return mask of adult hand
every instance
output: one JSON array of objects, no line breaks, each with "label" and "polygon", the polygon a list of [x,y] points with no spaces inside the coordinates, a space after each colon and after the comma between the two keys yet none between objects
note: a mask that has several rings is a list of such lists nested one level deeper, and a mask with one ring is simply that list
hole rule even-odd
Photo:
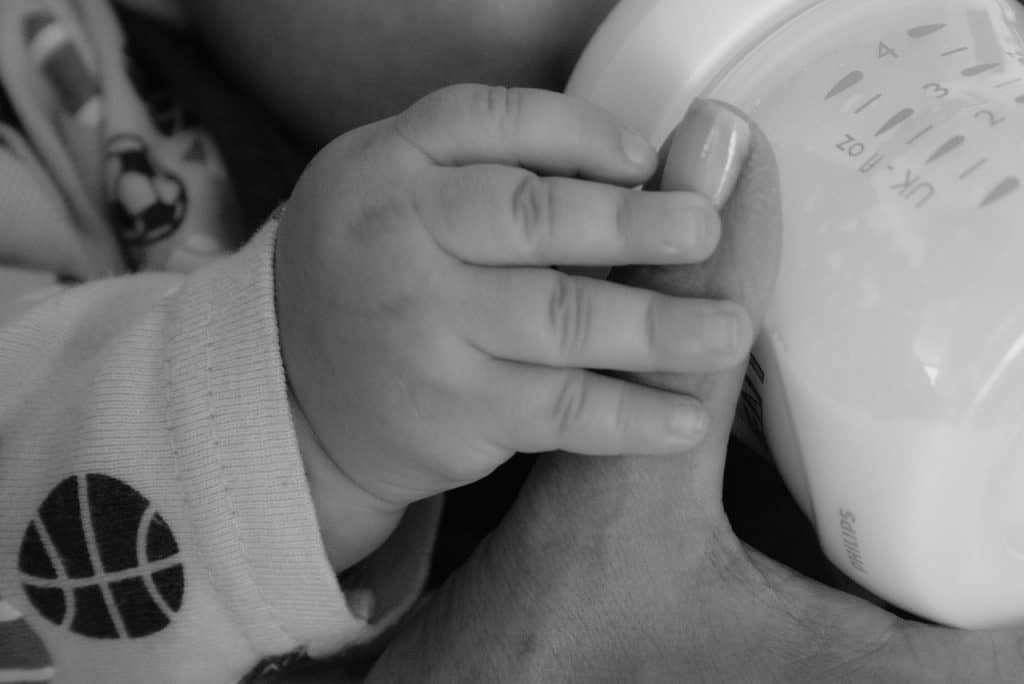
[{"label": "adult hand", "polygon": [[[596,461],[567,454],[540,460],[513,508],[500,525],[389,648],[370,676],[371,682],[544,682],[1020,682],[1024,669],[1022,632],[967,632],[907,622],[865,601],[812,582],[744,545],[733,533],[722,506],[722,481],[728,437],[742,378],[740,369],[708,375],[644,375],[647,384],[700,396],[713,416],[709,436],[698,448],[670,457],[626,457]],[[680,296],[726,297],[745,304],[754,319],[761,316],[774,277],[779,241],[779,220],[774,163],[762,138],[758,134],[749,165],[723,215],[725,231],[716,257],[701,266],[634,268],[617,273],[620,280]],[[685,164],[663,179],[668,186],[687,177]],[[703,104],[686,121],[701,115]]]}]

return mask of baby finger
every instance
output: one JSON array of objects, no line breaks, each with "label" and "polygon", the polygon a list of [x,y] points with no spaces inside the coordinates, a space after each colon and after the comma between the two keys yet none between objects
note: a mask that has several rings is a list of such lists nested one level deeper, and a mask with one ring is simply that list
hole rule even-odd
[{"label": "baby finger", "polygon": [[[672,372],[709,373],[734,367],[745,360],[753,342],[754,329],[745,310],[734,302],[674,297],[646,290],[580,276],[571,276],[548,269],[476,269],[449,283],[445,297],[458,332],[474,347],[496,358],[540,365],[642,372]],[[465,286],[466,276],[473,277],[473,285]]]},{"label": "baby finger", "polygon": [[722,231],[718,214],[708,199],[692,192],[642,192],[590,181],[557,177],[541,177],[519,168],[490,165],[441,170],[416,189],[415,203],[420,220],[441,248],[463,261],[483,265],[557,265],[605,266],[631,264],[673,264],[702,262],[715,251]]},{"label": "baby finger", "polygon": [[593,455],[646,454],[669,454],[688,450],[702,441],[708,428],[709,418],[702,404],[694,398],[643,386],[589,371],[553,369],[505,362],[498,366],[489,380],[495,391],[492,401],[503,408],[494,414],[502,417],[495,438],[500,446],[522,452],[561,450]]}]

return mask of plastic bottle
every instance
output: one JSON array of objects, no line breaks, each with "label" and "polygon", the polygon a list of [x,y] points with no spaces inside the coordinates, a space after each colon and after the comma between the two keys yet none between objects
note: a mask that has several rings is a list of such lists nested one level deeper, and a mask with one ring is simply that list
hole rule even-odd
[{"label": "plastic bottle", "polygon": [[815,524],[824,551],[849,577],[896,605],[936,621],[967,628],[1024,624],[1024,179],[1024,8],[1011,0],[622,0],[588,46],[567,89],[603,106],[661,146],[697,96],[723,100],[747,112],[768,135],[779,163],[784,223],[781,273],[751,365],[745,414],[765,439],[794,496]]}]

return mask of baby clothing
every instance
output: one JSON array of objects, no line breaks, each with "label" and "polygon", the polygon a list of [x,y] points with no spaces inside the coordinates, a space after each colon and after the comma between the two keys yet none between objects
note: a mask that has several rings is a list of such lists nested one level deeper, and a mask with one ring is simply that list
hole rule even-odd
[{"label": "baby clothing", "polygon": [[414,506],[390,540],[343,587],[327,562],[293,427],[276,326],[273,263],[276,222],[272,219],[243,246],[240,212],[216,142],[133,68],[113,7],[98,0],[4,0],[0,5],[0,81],[5,98],[0,108],[0,682],[249,682],[280,664],[336,654],[374,639],[406,613],[424,585],[439,509],[434,501]]}]

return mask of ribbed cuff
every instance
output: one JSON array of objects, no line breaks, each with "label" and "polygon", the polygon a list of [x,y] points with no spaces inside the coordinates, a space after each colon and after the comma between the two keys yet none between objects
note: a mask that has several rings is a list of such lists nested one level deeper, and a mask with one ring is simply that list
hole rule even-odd
[{"label": "ribbed cuff", "polygon": [[[302,647],[312,656],[335,652],[347,645],[364,641],[380,630],[351,615],[325,553],[293,427],[279,346],[275,314],[273,260],[276,225],[271,221],[241,252],[190,277],[170,305],[168,366],[171,425],[179,426],[172,440],[192,506],[197,540],[211,579],[256,651],[275,655]],[[406,607],[421,590],[436,527],[436,510],[424,530],[421,524],[415,539],[403,539],[400,562],[384,571],[400,579],[397,606]]]}]

